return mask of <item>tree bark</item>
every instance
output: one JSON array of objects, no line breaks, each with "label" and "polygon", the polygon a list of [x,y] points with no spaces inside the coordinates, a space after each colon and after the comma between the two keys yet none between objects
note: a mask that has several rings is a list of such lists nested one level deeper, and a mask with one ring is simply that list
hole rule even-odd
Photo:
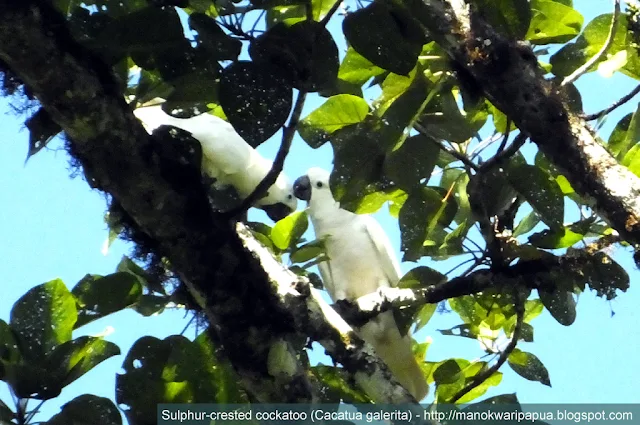
[{"label": "tree bark", "polygon": [[477,81],[489,100],[512,120],[565,175],[575,190],[631,244],[640,244],[640,179],[625,167],[620,165],[597,139],[594,132],[583,119],[568,110],[557,89],[552,83],[544,79],[536,58],[529,47],[507,39],[492,28],[472,5],[462,0],[411,0],[404,3],[428,33],[455,61],[466,69]]},{"label": "tree bark", "polygon": [[242,380],[244,387],[260,402],[313,402],[319,400],[319,384],[306,368],[302,358],[309,334],[321,343],[375,402],[406,403],[416,402],[391,376],[386,367],[340,317],[310,289],[309,282],[288,271],[263,247],[256,241],[244,225],[233,223],[212,211],[198,172],[177,178],[166,169],[166,161],[124,100],[111,71],[75,42],[69,34],[63,18],[47,2],[18,0],[0,3],[0,58],[25,84],[69,138],[69,151],[81,162],[89,184],[106,192],[119,202],[157,253],[167,258],[204,312],[218,336],[226,355]]}]

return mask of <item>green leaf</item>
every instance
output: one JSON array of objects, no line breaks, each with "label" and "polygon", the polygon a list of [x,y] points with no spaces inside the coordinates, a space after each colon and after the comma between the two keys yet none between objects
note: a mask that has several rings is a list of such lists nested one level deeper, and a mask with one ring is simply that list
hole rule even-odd
[{"label": "green leaf", "polygon": [[143,294],[135,305],[132,306],[132,310],[133,309],[140,314],[146,317],[156,314],[161,313],[167,306],[171,301],[171,297],[165,296],[161,296],[149,294]]},{"label": "green leaf", "polygon": [[306,262],[313,259],[326,252],[324,240],[320,239],[321,240],[315,240],[306,244],[296,248],[290,255],[291,262],[296,263],[301,263]]},{"label": "green leaf", "polygon": [[498,216],[502,214],[512,205],[517,194],[516,190],[509,181],[505,171],[500,168],[493,168],[489,170],[477,173],[468,179],[467,190],[470,207],[477,217],[489,217]]},{"label": "green leaf", "polygon": [[[566,44],[556,53],[551,58],[552,71],[556,76],[564,77],[569,75],[585,63],[600,50],[608,38],[613,14],[609,13],[596,17],[585,27],[583,32],[577,39],[575,43]],[[592,66],[589,71],[597,69],[599,63],[607,60],[622,51],[626,51],[627,60],[621,72],[636,79],[640,78],[640,61],[631,37],[627,32],[627,18],[625,14],[620,14],[617,29],[613,42],[606,55]]]},{"label": "green leaf", "polygon": [[567,248],[574,245],[579,242],[584,238],[583,234],[573,232],[568,228],[562,228],[557,230],[547,230],[534,234],[529,237],[529,242],[534,246],[545,249],[556,249]]},{"label": "green leaf", "polygon": [[65,342],[54,349],[46,358],[47,368],[50,372],[48,380],[51,380],[49,387],[57,386],[60,390],[82,376],[86,373],[105,360],[116,355],[120,355],[120,349],[114,344],[101,338],[87,336],[83,336],[73,340]]},{"label": "green leaf", "polygon": [[370,399],[363,391],[353,387],[349,384],[350,379],[343,369],[322,365],[318,365],[311,368],[312,372],[321,383],[325,386],[327,390],[322,392],[328,400],[322,402],[337,403],[341,401],[348,403],[369,403]]},{"label": "green leaf", "polygon": [[89,394],[83,394],[64,404],[61,409],[61,412],[55,415],[48,421],[43,424],[48,425],[83,425],[87,424],[96,425],[121,425],[122,421],[120,413],[118,409],[110,399]]},{"label": "green leaf", "polygon": [[532,211],[524,217],[517,225],[513,232],[513,237],[515,238],[522,235],[527,233],[533,229],[540,221],[538,214],[534,211]]},{"label": "green leaf", "polygon": [[521,40],[527,32],[531,19],[531,9],[527,0],[477,0],[477,6],[486,20],[495,28],[504,34]]},{"label": "green leaf", "polygon": [[75,297],[78,305],[78,318],[75,324],[74,328],[78,328],[86,324],[105,316],[129,307],[138,302],[142,294],[142,283],[140,277],[128,272],[118,272],[103,277],[96,275],[87,275],[72,289],[72,293]]},{"label": "green leaf", "polygon": [[394,183],[404,190],[410,190],[418,186],[423,179],[429,180],[434,169],[438,157],[439,147],[426,136],[420,134],[407,138],[402,144],[387,155],[384,162],[385,173]]},{"label": "green leaf", "polygon": [[307,214],[303,211],[299,211],[291,214],[276,223],[271,231],[271,238],[275,246],[281,250],[285,250],[297,243],[300,238],[308,228],[308,219]]},{"label": "green leaf", "polygon": [[420,258],[425,241],[444,241],[443,228],[451,223],[457,211],[457,205],[452,196],[446,197],[447,192],[441,188],[431,187],[424,187],[412,192],[400,211],[399,222],[401,233],[401,248],[404,253],[404,261],[413,261]]},{"label": "green leaf", "polygon": [[528,380],[540,382],[545,385],[551,387],[548,371],[539,359],[534,355],[530,353],[522,351],[516,348],[508,357],[508,362],[511,368],[518,374]]},{"label": "green leaf", "polygon": [[190,13],[188,21],[190,28],[197,32],[196,40],[198,44],[203,46],[209,54],[217,60],[236,60],[240,54],[242,46],[241,41],[233,38],[225,32],[213,18],[203,13],[196,13]]},{"label": "green leaf", "polygon": [[379,67],[401,75],[407,75],[414,67],[426,39],[420,26],[404,8],[392,8],[385,3],[373,2],[366,7],[349,14],[345,18],[343,22],[344,35],[351,46],[364,57]]},{"label": "green leaf", "polygon": [[15,424],[14,419],[16,419],[14,412],[1,400],[0,401],[0,423],[13,424],[14,422]]},{"label": "green leaf", "polygon": [[532,0],[530,4],[533,15],[525,39],[536,45],[541,45],[555,43],[566,43],[579,34],[584,20],[581,14],[572,7],[553,0]]},{"label": "green leaf", "polygon": [[74,297],[60,279],[56,279],[32,288],[15,303],[11,311],[10,327],[19,335],[21,353],[30,361],[37,361],[49,353],[57,346],[71,339],[73,329],[78,316]]},{"label": "green leaf", "polygon": [[419,266],[406,273],[400,280],[397,287],[404,288],[425,288],[439,284],[447,281],[447,277],[441,273],[427,266]]},{"label": "green leaf", "polygon": [[565,326],[570,326],[576,320],[576,302],[572,292],[565,291],[558,289],[552,292],[548,292],[540,289],[538,291],[540,299],[552,316],[561,324]]},{"label": "green leaf", "polygon": [[141,338],[132,346],[123,363],[124,373],[116,376],[116,403],[125,404],[131,408],[125,412],[130,423],[156,423],[156,407],[158,403],[247,403],[246,397],[232,387],[238,379],[230,368],[214,356],[215,351],[206,338],[201,336],[192,342],[182,336],[174,335],[162,340],[147,336]]},{"label": "green leaf", "polygon": [[591,261],[582,268],[581,273],[586,277],[590,287],[597,292],[598,296],[605,296],[609,300],[615,298],[617,290],[626,291],[629,287],[629,276],[625,269],[603,252],[598,252],[592,256]]},{"label": "green leaf", "polygon": [[151,291],[166,295],[166,291],[162,284],[161,279],[149,273],[130,258],[124,255],[116,267],[116,272],[126,272],[135,275],[141,282],[145,286]]},{"label": "green leaf", "polygon": [[252,147],[256,147],[277,132],[287,120],[292,106],[292,87],[267,67],[251,62],[240,61],[232,64],[223,70],[220,83],[220,103],[229,121],[235,129]]},{"label": "green leaf", "polygon": [[635,175],[640,176],[640,143],[638,143],[629,150],[624,156],[621,162],[621,164],[629,168],[629,170],[635,174]]},{"label": "green leaf", "polygon": [[283,22],[277,24],[251,42],[249,49],[249,53],[253,61],[263,66],[267,66],[275,69],[297,89],[309,92],[315,92],[329,87],[336,82],[339,66],[338,49],[330,33],[323,24],[313,21],[304,20],[289,26]]},{"label": "green leaf", "polygon": [[351,47],[348,47],[345,57],[339,68],[338,77],[341,80],[361,86],[372,78],[379,75],[383,74],[385,70],[375,65],[361,55]]},{"label": "green leaf", "polygon": [[329,98],[325,103],[313,111],[298,124],[298,128],[300,135],[311,148],[318,148],[324,144],[334,132],[344,127],[362,122],[369,112],[369,107],[366,101],[359,97],[347,94],[340,94]]},{"label": "green leaf", "polygon": [[[628,156],[636,145],[640,142],[640,102],[634,113],[627,114],[617,123],[608,140],[607,148],[618,160],[622,159],[623,162],[631,163],[636,155]],[[629,167],[631,165],[624,164]]]},{"label": "green leaf", "polygon": [[540,216],[543,221],[552,229],[557,229],[563,227],[564,211],[564,201],[562,192],[555,179],[546,172],[538,167],[526,164],[515,164],[508,168],[507,175],[509,182],[514,188],[532,207]]}]

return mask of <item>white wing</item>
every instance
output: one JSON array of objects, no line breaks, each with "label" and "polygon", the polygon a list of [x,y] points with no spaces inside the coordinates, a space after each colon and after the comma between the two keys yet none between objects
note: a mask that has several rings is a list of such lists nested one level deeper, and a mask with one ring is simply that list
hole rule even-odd
[{"label": "white wing", "polygon": [[391,287],[397,286],[401,276],[400,267],[391,244],[386,234],[378,222],[371,216],[363,214],[360,218],[364,224],[364,228],[372,244],[377,255],[377,259],[384,273],[388,280]]}]

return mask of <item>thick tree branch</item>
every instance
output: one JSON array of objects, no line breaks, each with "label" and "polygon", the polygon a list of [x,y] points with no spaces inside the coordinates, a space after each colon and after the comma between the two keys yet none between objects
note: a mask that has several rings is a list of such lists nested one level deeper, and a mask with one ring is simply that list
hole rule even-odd
[{"label": "thick tree branch", "polygon": [[223,346],[227,357],[254,398],[262,402],[301,402],[318,400],[318,387],[300,359],[309,331],[313,333],[375,401],[391,403],[412,402],[411,396],[393,381],[386,367],[337,315],[327,316],[329,308],[310,292],[308,282],[288,271],[254,239],[244,225],[222,220],[212,212],[198,170],[179,179],[165,169],[166,159],[132,113],[109,70],[74,41],[66,31],[65,22],[47,2],[0,2],[0,59],[16,73],[70,138],[70,150],[81,163],[90,184],[112,195],[131,217],[156,253],[167,258],[207,317]]},{"label": "thick tree branch", "polygon": [[640,179],[627,169],[619,164],[598,141],[594,133],[584,120],[569,111],[557,89],[544,79],[535,56],[529,47],[507,39],[486,23],[470,4],[461,0],[409,0],[400,4],[405,5],[429,34],[452,58],[467,69],[476,80],[492,103],[509,116],[513,121],[566,176],[576,191],[584,198],[594,204],[596,210],[627,240],[635,244],[640,244]]},{"label": "thick tree branch", "polygon": [[[553,292],[558,288],[555,280],[550,276],[564,274],[570,283],[570,276],[575,276],[577,280],[588,280],[583,271],[590,267],[596,259],[594,256],[602,244],[596,243],[581,251],[577,251],[570,255],[561,256],[547,255],[539,259],[520,262],[497,270],[483,269],[442,282],[418,289],[402,288],[382,288],[375,292],[359,298],[354,302],[343,300],[335,305],[337,312],[348,322],[354,326],[361,326],[382,312],[395,308],[399,309],[437,303],[461,296],[478,294],[491,289],[508,290],[516,286]],[[617,239],[608,239],[603,243],[615,241]],[[573,287],[560,290],[571,290]]]}]

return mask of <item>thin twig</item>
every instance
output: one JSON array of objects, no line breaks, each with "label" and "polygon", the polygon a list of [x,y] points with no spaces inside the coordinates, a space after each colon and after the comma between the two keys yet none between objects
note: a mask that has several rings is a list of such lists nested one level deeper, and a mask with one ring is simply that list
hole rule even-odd
[{"label": "thin twig", "polygon": [[[440,141],[433,138],[429,136],[429,139],[433,141],[440,149],[449,154],[453,156],[460,161],[467,167],[471,168],[475,171],[478,171],[478,166],[469,160],[467,156],[453,149],[448,148]],[[426,129],[419,123],[415,123],[414,127],[420,134],[428,135]]]},{"label": "thin twig", "polygon": [[585,115],[584,118],[587,121],[598,119],[611,112],[624,104],[629,101],[639,93],[640,93],[640,85],[637,85],[632,91],[615,102],[610,106],[606,108],[599,112],[593,114]]},{"label": "thin twig", "polygon": [[484,171],[491,169],[491,168],[499,165],[517,153],[520,148],[525,144],[528,138],[526,134],[521,131],[516,137],[510,146],[481,165],[480,168]]},{"label": "thin twig", "polygon": [[299,91],[298,95],[289,123],[284,129],[281,144],[270,170],[249,196],[242,201],[240,205],[224,214],[232,218],[237,216],[245,212],[258,200],[264,196],[269,188],[276,182],[277,178],[283,170],[284,162],[289,152],[295,132],[297,126],[300,118],[307,94],[305,91]]},{"label": "thin twig", "polygon": [[329,21],[338,9],[342,3],[343,0],[338,0],[333,4],[331,8],[323,18],[320,22],[323,26],[326,26]]},{"label": "thin twig", "polygon": [[491,367],[482,371],[474,376],[470,383],[452,397],[448,402],[452,404],[456,402],[465,395],[481,384],[499,370],[502,365],[506,362],[510,354],[512,353],[516,346],[520,337],[524,320],[524,314],[525,310],[523,301],[520,296],[517,285],[514,289],[514,301],[516,312],[516,323],[510,343],[500,355],[496,363]]},{"label": "thin twig", "polygon": [[589,69],[605,55],[613,43],[617,29],[620,12],[620,0],[614,0],[614,10],[608,36],[600,51],[598,52],[584,64],[573,72],[572,74],[568,76],[562,81],[561,86],[565,86],[573,82],[588,71]]},{"label": "thin twig", "polygon": [[511,122],[511,118],[507,116],[506,126],[506,130],[500,145],[496,153],[496,156],[501,154],[504,150],[506,146],[508,139],[510,135]]},{"label": "thin twig", "polygon": [[313,13],[312,0],[307,0],[305,3],[306,19],[309,21],[313,21]]}]

